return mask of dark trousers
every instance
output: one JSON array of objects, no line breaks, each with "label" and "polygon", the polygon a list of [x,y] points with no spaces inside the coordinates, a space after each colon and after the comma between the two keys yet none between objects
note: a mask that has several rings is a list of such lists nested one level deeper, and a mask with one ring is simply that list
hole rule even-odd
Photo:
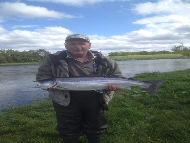
[{"label": "dark trousers", "polygon": [[87,135],[88,139],[93,138],[100,137],[101,134],[106,130],[107,126],[107,121],[103,110],[102,109],[101,99],[100,98],[101,94],[95,91],[71,91],[70,94],[70,103],[68,106],[64,106],[60,105],[53,101],[54,108],[56,112],[57,120],[58,124],[57,125],[57,129],[59,133],[61,138],[64,140],[77,140],[79,136],[83,133]]}]

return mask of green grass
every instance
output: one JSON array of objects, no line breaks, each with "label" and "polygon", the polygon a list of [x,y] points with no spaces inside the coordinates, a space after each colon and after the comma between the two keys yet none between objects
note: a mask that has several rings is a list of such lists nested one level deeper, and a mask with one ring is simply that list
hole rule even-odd
[{"label": "green grass", "polygon": [[25,62],[21,63],[0,63],[0,66],[7,65],[24,65],[37,64],[41,64],[43,62]]},{"label": "green grass", "polygon": [[135,55],[121,56],[109,56],[110,58],[117,61],[126,60],[142,60],[157,59],[167,59],[176,58],[180,58],[182,57],[181,54],[159,54],[155,55]]},{"label": "green grass", "polygon": [[[132,90],[123,90],[115,92],[115,95],[113,99],[109,104],[109,110],[106,114],[108,120],[109,126],[103,137],[103,143],[190,143],[190,87],[190,69],[185,70],[165,73],[147,73],[136,75],[135,79],[143,81],[152,80],[166,80],[159,88],[157,97],[147,93],[147,92],[140,88],[133,87]],[[49,100],[17,108],[13,108],[1,113],[0,126],[0,143],[59,143],[61,141],[56,130],[56,124],[55,113],[50,98]],[[86,143],[86,136],[81,136],[78,143]]]}]

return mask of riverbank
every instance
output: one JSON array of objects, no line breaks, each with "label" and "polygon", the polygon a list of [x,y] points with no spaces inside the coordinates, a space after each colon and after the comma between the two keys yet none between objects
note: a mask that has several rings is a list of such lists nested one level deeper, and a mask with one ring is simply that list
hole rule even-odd
[{"label": "riverbank", "polygon": [[[158,54],[156,55],[136,55],[120,56],[108,56],[112,59],[116,61],[132,60],[145,60],[160,59],[188,59],[188,57],[183,56],[180,54]],[[1,63],[0,66],[11,65],[25,65],[36,64],[40,64],[44,61],[40,62],[34,62],[18,63]]]},{"label": "riverbank", "polygon": [[[109,125],[108,129],[103,137],[103,143],[154,143],[186,143],[190,142],[189,131],[190,133],[190,95],[190,90],[189,86],[190,76],[190,69],[187,70],[163,73],[147,73],[136,75],[135,79],[143,81],[150,80],[166,80],[159,88],[157,96],[152,96],[140,88],[132,88],[132,90],[123,90],[115,92],[115,95],[113,99],[109,104],[109,110],[106,114]],[[57,143],[61,142],[56,131],[56,124],[55,113],[50,98],[49,100],[37,102],[37,103],[21,107],[9,109],[5,112],[1,112],[0,123],[0,142],[5,143],[13,142],[16,143]],[[82,136],[79,140],[80,143],[86,143],[86,137]]]},{"label": "riverbank", "polygon": [[185,59],[188,57],[183,56],[180,54],[158,54],[156,55],[136,55],[120,56],[109,56],[110,58],[116,61],[129,60],[146,60],[161,59],[181,59],[185,58]]}]

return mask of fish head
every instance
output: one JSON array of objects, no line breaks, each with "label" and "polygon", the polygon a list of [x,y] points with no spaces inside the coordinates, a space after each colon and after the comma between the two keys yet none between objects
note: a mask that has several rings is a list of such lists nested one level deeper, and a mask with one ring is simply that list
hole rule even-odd
[{"label": "fish head", "polygon": [[56,81],[51,79],[47,79],[43,80],[37,80],[36,83],[37,81],[36,87],[38,88],[47,89],[56,85]]}]

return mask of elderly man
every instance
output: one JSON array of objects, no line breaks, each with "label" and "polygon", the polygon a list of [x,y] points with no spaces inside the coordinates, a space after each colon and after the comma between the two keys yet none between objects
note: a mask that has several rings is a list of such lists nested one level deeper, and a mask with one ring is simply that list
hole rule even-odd
[{"label": "elderly man", "polygon": [[[107,85],[103,94],[96,91],[76,91],[58,90],[53,87],[48,90],[52,99],[54,108],[56,112],[57,120],[57,129],[61,137],[64,141],[64,143],[77,143],[78,138],[81,134],[85,134],[87,136],[89,143],[101,143],[101,137],[107,127],[107,121],[103,110],[107,110],[107,104],[111,99],[113,95],[113,91],[121,89],[117,86],[111,85]],[[91,45],[89,38],[85,35],[79,34],[74,34],[66,37],[65,44],[66,50],[55,54],[50,54],[49,56],[42,64],[39,68],[36,76],[36,80],[41,79],[56,77],[65,77],[88,76],[94,74],[98,74],[101,76],[107,76],[122,77],[122,74],[116,63],[112,60],[104,56],[100,53],[96,51],[90,51]]]}]

